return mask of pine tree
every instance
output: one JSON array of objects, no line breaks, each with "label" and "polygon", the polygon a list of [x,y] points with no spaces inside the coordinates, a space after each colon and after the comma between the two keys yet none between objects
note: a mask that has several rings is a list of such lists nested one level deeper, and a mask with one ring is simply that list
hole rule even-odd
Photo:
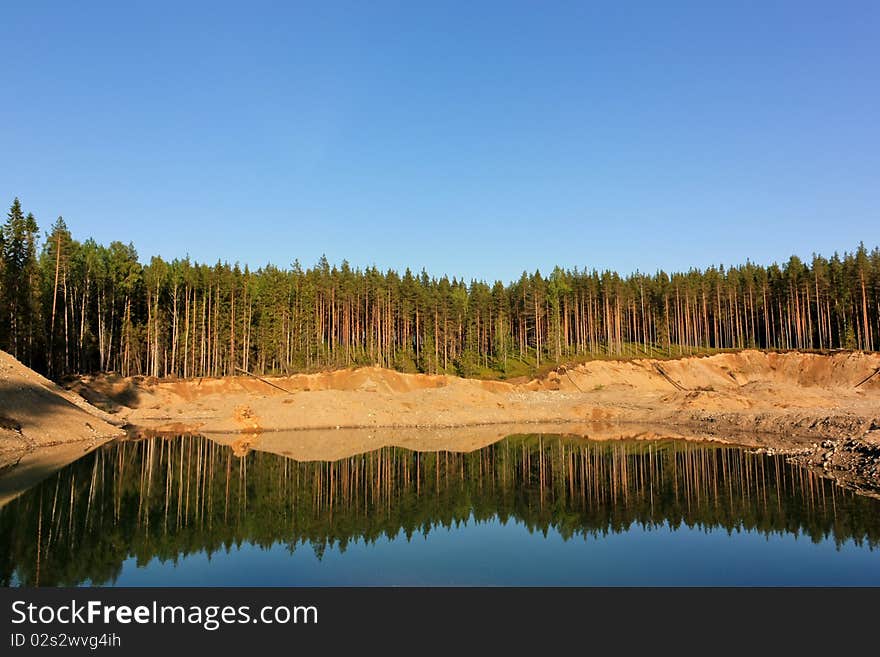
[{"label": "pine tree", "polygon": [[32,214],[24,216],[19,199],[16,197],[9,211],[7,221],[2,227],[3,295],[4,318],[2,331],[8,348],[14,356],[29,365],[35,365],[34,359],[39,353],[38,347],[42,340],[42,332],[40,322],[40,276],[36,256],[36,237],[39,229]]}]

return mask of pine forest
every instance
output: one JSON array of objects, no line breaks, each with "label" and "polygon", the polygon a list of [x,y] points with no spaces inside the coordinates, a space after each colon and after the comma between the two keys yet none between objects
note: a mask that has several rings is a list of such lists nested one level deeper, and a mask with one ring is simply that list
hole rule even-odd
[{"label": "pine forest", "polygon": [[110,370],[124,376],[183,377],[225,376],[243,370],[264,375],[374,364],[403,371],[507,378],[535,372],[550,365],[604,357],[674,357],[723,349],[876,350],[880,344],[880,249],[859,245],[851,252],[762,266],[750,263],[683,272],[625,275],[586,268],[527,273],[509,283],[437,277],[427,272],[398,272],[331,264],[324,257],[306,269],[295,260],[287,269],[269,265],[256,270],[220,262],[213,265],[154,257],[142,265],[133,245],[75,240],[61,217],[42,236],[36,220],[14,200],[0,234],[0,347],[30,366],[56,379],[68,375]]}]

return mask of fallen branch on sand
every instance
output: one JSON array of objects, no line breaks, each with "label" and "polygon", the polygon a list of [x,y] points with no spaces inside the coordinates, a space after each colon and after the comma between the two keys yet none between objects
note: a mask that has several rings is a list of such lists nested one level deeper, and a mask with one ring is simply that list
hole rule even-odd
[{"label": "fallen branch on sand", "polygon": [[574,387],[580,392],[585,392],[572,378],[569,373],[567,368],[564,366],[560,366],[556,372],[565,374]]},{"label": "fallen branch on sand", "polygon": [[262,382],[270,386],[278,389],[288,394],[292,394],[294,393],[265,379],[259,376],[249,372],[241,368],[236,367],[235,370],[257,379]]},{"label": "fallen branch on sand", "polygon": [[856,388],[860,387],[862,385],[867,382],[879,373],[880,373],[880,367],[876,368],[874,372],[869,375],[854,386]]},{"label": "fallen branch on sand", "polygon": [[684,387],[672,379],[659,365],[655,364],[654,367],[657,372],[665,379],[677,389],[681,391],[687,391],[688,389]]}]

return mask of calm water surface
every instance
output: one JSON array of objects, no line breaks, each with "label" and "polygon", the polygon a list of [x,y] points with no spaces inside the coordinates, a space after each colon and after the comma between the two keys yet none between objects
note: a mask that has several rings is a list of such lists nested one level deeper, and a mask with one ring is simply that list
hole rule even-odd
[{"label": "calm water surface", "polygon": [[254,451],[242,456],[203,437],[159,438],[110,444],[80,459],[0,509],[0,580],[7,585],[541,585],[880,585],[880,501],[854,495],[776,456],[756,455],[735,447],[679,442],[594,442],[571,436],[517,435],[470,453],[424,452],[387,448],[334,462],[303,462]]}]

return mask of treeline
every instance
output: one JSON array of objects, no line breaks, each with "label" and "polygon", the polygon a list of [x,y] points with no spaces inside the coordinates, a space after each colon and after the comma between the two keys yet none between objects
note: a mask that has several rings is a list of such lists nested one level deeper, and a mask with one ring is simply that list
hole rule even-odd
[{"label": "treeline", "polygon": [[256,270],[220,262],[214,265],[155,257],[143,266],[133,245],[75,240],[60,216],[41,240],[37,221],[15,199],[0,235],[0,346],[30,366],[54,376],[108,370],[127,375],[191,377],[229,375],[239,368],[258,373],[282,373],[331,367],[374,364],[406,371],[513,375],[526,373],[546,363],[601,356],[672,356],[723,348],[848,349],[875,350],[880,344],[880,249],[860,246],[853,253],[813,258],[808,264],[793,256],[784,265],[717,267],[683,273],[623,276],[609,271],[555,269],[548,275],[526,273],[509,285],[427,275],[330,265],[324,257],[311,269],[294,262],[288,270],[269,265]]},{"label": "treeline", "polygon": [[849,541],[875,549],[880,543],[880,517],[877,500],[838,488],[833,481],[787,463],[784,456],[755,455],[738,448],[692,443],[652,443],[598,442],[566,437],[517,435],[473,452],[417,452],[391,447],[331,462],[297,462],[276,454],[253,452],[238,459],[229,448],[200,436],[110,443],[67,467],[0,509],[0,585],[70,585],[113,582],[127,559],[134,556],[139,566],[196,554],[212,555],[248,543],[267,548],[280,543],[292,551],[307,543],[321,557],[328,549],[343,552],[353,542],[412,537],[474,521],[517,523],[536,533],[557,532],[565,540],[662,527],[756,531],[765,536],[788,534],[841,545]]}]

